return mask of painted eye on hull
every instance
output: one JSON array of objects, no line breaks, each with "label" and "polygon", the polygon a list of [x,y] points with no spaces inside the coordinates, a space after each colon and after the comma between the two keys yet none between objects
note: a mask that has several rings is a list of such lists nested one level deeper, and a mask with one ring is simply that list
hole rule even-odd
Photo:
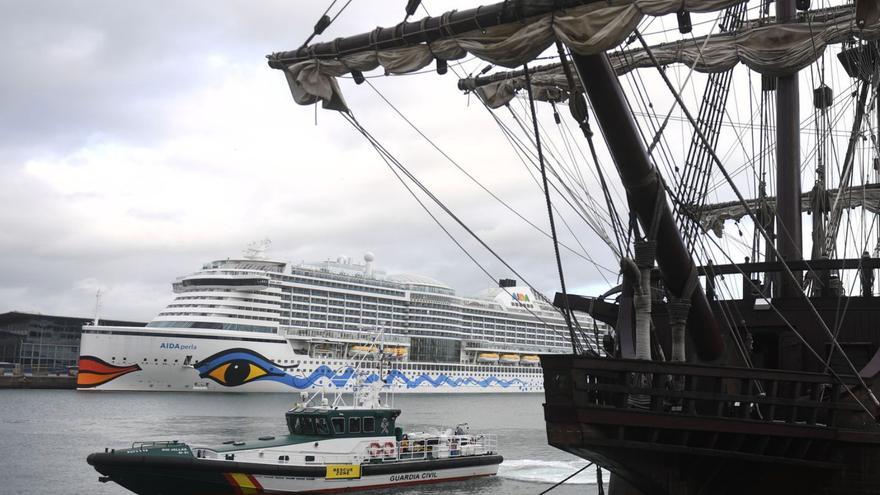
[{"label": "painted eye on hull", "polygon": [[269,374],[269,371],[250,361],[242,359],[237,359],[225,363],[206,373],[207,377],[212,379],[225,386],[238,386],[252,381]]},{"label": "painted eye on hull", "polygon": [[287,370],[296,368],[299,364],[284,365],[276,363],[255,351],[241,348],[231,348],[216,353],[199,361],[194,365],[201,378],[208,378],[224,386],[233,387],[264,379],[278,379],[287,375]]}]

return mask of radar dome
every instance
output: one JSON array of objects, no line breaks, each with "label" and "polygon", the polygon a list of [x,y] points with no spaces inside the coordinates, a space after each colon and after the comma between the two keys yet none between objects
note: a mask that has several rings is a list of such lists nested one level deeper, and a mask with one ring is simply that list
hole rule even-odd
[{"label": "radar dome", "polygon": [[373,253],[371,252],[366,252],[364,255],[364,259],[366,262],[370,262],[374,261],[375,257]]}]

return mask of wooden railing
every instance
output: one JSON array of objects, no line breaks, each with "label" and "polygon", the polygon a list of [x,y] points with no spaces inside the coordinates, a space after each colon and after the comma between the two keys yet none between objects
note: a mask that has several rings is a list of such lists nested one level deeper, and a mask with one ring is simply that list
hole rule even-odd
[{"label": "wooden railing", "polygon": [[684,416],[721,418],[827,427],[837,426],[841,413],[868,415],[862,405],[852,399],[846,389],[857,390],[858,379],[846,375],[839,381],[828,375],[791,371],[724,367],[631,360],[545,355],[542,359],[548,405],[571,404],[578,408],[592,408],[638,410]]}]

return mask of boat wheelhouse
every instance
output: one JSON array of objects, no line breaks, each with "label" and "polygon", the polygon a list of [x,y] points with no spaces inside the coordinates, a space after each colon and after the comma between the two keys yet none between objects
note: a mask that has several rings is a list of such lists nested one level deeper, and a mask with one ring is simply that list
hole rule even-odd
[{"label": "boat wheelhouse", "polygon": [[316,407],[307,407],[297,406],[286,413],[286,421],[291,434],[298,435],[313,435],[330,437],[335,436],[374,436],[378,433],[398,437],[400,433],[395,426],[395,421],[402,411],[395,409],[360,409]]}]

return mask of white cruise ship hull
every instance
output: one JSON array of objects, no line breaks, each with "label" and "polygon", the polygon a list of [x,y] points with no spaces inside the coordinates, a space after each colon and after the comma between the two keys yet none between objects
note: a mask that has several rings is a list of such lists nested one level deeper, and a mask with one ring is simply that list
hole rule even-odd
[{"label": "white cruise ship hull", "polygon": [[[81,350],[78,390],[152,391],[251,392],[286,393],[304,391],[350,391],[357,380],[350,360],[312,357],[294,352],[293,347],[285,338],[274,334],[257,334],[250,332],[225,332],[221,335],[209,330],[189,329],[185,331],[146,327],[94,327],[84,327]],[[398,393],[543,393],[541,369],[537,366],[399,362],[384,363],[382,376],[386,378],[386,387]],[[377,364],[361,365],[360,377],[368,382],[380,379]]]}]

